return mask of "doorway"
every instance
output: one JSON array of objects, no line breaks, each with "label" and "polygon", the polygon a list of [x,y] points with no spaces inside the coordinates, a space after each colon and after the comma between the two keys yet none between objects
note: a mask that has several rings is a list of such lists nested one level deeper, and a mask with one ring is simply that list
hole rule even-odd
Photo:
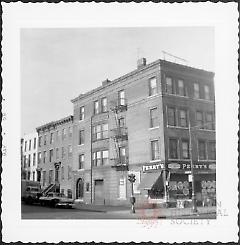
[{"label": "doorway", "polygon": [[84,195],[84,182],[82,178],[80,178],[77,180],[76,187],[76,199],[82,199]]},{"label": "doorway", "polygon": [[105,200],[104,197],[104,182],[101,178],[101,180],[95,180],[94,183],[94,203],[98,205],[104,205]]}]

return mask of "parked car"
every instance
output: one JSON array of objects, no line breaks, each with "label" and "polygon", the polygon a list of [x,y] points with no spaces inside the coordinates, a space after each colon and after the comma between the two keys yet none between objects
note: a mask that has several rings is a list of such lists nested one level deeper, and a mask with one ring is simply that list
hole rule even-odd
[{"label": "parked car", "polygon": [[74,199],[66,197],[65,195],[61,193],[50,192],[45,196],[43,196],[39,198],[39,200],[40,204],[44,206],[57,207],[67,207],[71,208],[72,207],[74,203]]},{"label": "parked car", "polygon": [[23,180],[21,182],[21,197],[22,201],[26,203],[27,204],[32,204],[38,202],[39,198],[41,195],[40,183],[35,181]]}]

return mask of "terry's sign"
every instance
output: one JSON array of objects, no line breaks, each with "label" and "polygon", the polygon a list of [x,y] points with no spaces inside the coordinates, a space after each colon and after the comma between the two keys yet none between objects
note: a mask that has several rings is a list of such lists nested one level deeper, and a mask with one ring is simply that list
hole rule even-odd
[{"label": "terry's sign", "polygon": [[143,172],[155,170],[163,169],[164,168],[164,164],[163,163],[159,163],[157,164],[147,165],[143,165],[142,168]]}]

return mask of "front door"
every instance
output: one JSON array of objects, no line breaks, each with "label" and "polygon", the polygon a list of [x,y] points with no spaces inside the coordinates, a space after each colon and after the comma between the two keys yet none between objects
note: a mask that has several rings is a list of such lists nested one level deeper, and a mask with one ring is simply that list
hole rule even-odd
[{"label": "front door", "polygon": [[76,185],[76,199],[82,199],[84,194],[84,182],[82,178],[79,178]]},{"label": "front door", "polygon": [[94,191],[94,200],[95,204],[100,205],[104,205],[104,181],[102,180],[95,180]]}]

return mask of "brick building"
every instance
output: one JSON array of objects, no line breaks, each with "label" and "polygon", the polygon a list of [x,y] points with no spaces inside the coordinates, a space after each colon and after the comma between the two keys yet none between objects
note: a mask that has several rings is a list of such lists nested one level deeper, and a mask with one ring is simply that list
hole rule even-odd
[{"label": "brick building", "polygon": [[138,61],[137,69],[113,81],[103,81],[101,86],[77,97],[72,100],[74,109],[73,124],[73,159],[72,164],[73,172],[72,187],[74,198],[80,199],[88,203],[120,205],[129,203],[130,187],[127,177],[130,172],[135,174],[134,192],[138,204],[146,201],[155,203],[168,200],[185,199],[190,199],[192,191],[192,169],[193,169],[195,193],[200,204],[208,196],[214,197],[216,192],[215,157],[214,88],[213,80],[214,73],[162,60],[158,60],[147,65],[144,58]]},{"label": "brick building", "polygon": [[38,138],[38,167],[39,179],[41,183],[42,188],[55,189],[55,191],[63,193],[68,196],[72,197],[72,157],[73,153],[72,152],[73,120],[73,116],[69,116],[62,119],[48,123],[37,128]]},{"label": "brick building", "polygon": [[25,134],[21,140],[21,178],[23,179],[36,181],[37,179],[37,171],[36,173],[37,165],[37,154],[38,148],[37,146],[38,136],[36,132],[33,132],[35,133]]}]

